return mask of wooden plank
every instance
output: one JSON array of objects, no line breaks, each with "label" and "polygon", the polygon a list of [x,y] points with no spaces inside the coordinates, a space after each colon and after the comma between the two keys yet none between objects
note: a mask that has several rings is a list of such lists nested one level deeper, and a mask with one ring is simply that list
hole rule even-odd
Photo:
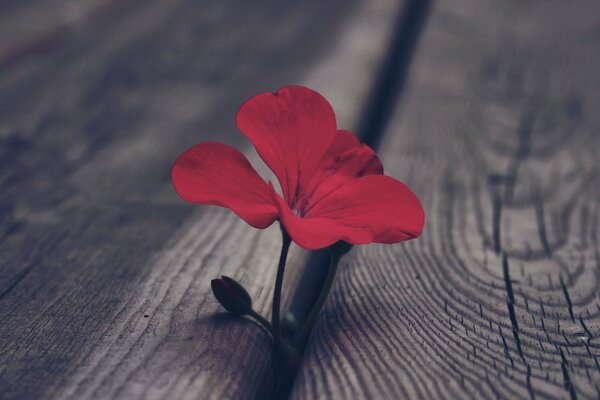
[{"label": "wooden plank", "polygon": [[[351,127],[385,47],[387,34],[398,3],[384,0],[366,4],[344,1],[285,4],[275,1],[243,5],[238,2],[132,1],[113,2],[100,13],[90,13],[68,25],[56,46],[24,52],[28,55],[3,64],[0,70],[0,289],[0,392],[3,398],[256,398],[269,393],[272,370],[269,340],[256,324],[224,316],[210,293],[209,280],[221,273],[238,278],[254,296],[257,310],[267,314],[279,248],[278,227],[263,231],[253,230],[225,210],[187,206],[174,194],[169,181],[170,164],[186,148],[202,140],[219,140],[252,151],[233,125],[235,109],[250,96],[288,84],[307,83],[331,99],[342,127]],[[10,10],[27,20],[28,8]],[[303,255],[296,251],[290,264],[297,265]],[[31,7],[36,16],[44,14],[39,7]],[[295,280],[292,266],[289,285]]]},{"label": "wooden plank", "polygon": [[600,118],[595,110],[600,104],[598,61],[600,57],[600,3],[592,1],[501,2],[457,0],[436,2],[422,38],[406,92],[379,150],[388,173],[407,182],[421,196],[428,217],[422,238],[400,245],[374,245],[355,248],[340,269],[337,282],[312,335],[293,397],[338,399],[361,398],[596,398],[600,397],[599,192]]},{"label": "wooden plank", "polygon": [[83,0],[76,2],[72,2],[65,0],[48,0],[43,2],[32,3],[27,1],[19,2],[6,2],[0,5],[0,68],[5,68],[16,64],[31,56],[35,56],[52,50],[61,45],[67,37],[68,30],[79,24],[84,23],[91,17],[109,10],[117,5],[115,0]]}]

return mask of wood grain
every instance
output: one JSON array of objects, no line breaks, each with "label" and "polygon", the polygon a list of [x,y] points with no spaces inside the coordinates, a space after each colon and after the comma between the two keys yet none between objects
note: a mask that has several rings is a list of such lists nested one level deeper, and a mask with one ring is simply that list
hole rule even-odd
[{"label": "wood grain", "polygon": [[403,398],[520,398],[593,399],[600,397],[600,255],[599,193],[600,119],[596,110],[600,104],[600,57],[599,2],[590,1],[501,2],[456,0],[435,3],[419,47],[406,90],[380,150],[387,173],[404,180],[420,195],[428,216],[424,235],[417,240],[397,245],[370,245],[354,249],[340,268],[336,284],[313,333],[292,397],[300,399]]},{"label": "wood grain", "polygon": [[[276,226],[264,232],[251,229],[225,210],[187,206],[174,194],[169,181],[170,164],[182,150],[202,140],[217,140],[250,150],[233,124],[236,107],[253,94],[296,82],[316,86],[331,100],[340,117],[339,125],[348,127],[360,106],[383,50],[397,2],[381,1],[364,4],[345,1],[288,3],[269,1],[259,6],[232,1],[209,2],[128,0],[111,4],[68,25],[58,45],[40,52],[36,48],[0,66],[0,377],[0,392],[5,399],[43,398],[254,398],[268,395],[272,371],[268,337],[255,323],[224,316],[210,293],[209,280],[222,273],[240,280],[254,296],[257,310],[267,314],[280,242]],[[29,8],[6,8],[26,20]],[[298,265],[302,254],[295,251],[291,265]],[[294,268],[290,268],[290,286],[294,280]],[[44,13],[32,5],[36,17]]]}]

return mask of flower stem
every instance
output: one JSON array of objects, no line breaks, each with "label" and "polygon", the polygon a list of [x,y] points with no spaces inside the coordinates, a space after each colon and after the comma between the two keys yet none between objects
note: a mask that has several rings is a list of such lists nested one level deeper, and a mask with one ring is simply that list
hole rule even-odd
[{"label": "flower stem", "polygon": [[282,346],[282,341],[280,323],[280,310],[281,294],[284,274],[288,251],[291,243],[291,238],[282,226],[282,246],[277,273],[273,298],[272,311],[272,318],[271,322],[275,353],[279,362],[283,360],[284,354]]},{"label": "flower stem", "polygon": [[300,351],[304,348],[316,319],[330,291],[336,272],[338,264],[343,254],[330,250],[329,252],[330,256],[330,264],[327,276],[317,300],[316,301],[294,342],[295,347]]},{"label": "flower stem", "polygon": [[272,333],[272,328],[271,323],[262,316],[255,311],[256,310],[252,310],[247,314],[252,317],[259,323],[270,333]]}]

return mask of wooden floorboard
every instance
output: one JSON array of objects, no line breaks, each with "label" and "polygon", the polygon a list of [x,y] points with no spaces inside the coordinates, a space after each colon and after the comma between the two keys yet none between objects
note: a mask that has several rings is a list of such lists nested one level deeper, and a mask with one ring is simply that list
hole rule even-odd
[{"label": "wooden floorboard", "polygon": [[[253,323],[224,316],[210,293],[209,280],[222,273],[238,278],[254,296],[258,310],[267,314],[280,242],[277,226],[265,231],[254,230],[225,210],[184,205],[169,185],[170,164],[185,148],[204,140],[219,140],[242,148],[258,161],[234,126],[235,110],[249,96],[289,84],[303,83],[317,88],[332,101],[341,127],[350,127],[362,104],[383,51],[398,3],[390,1],[360,3],[346,1],[287,3],[271,1],[257,5],[232,1],[125,1],[82,2],[74,11],[65,3],[1,6],[0,87],[0,393],[4,399],[161,398],[257,398],[270,392],[272,370],[269,338]],[[26,32],[19,21],[40,21],[46,21]],[[60,7],[71,9],[74,16],[65,18]],[[296,250],[294,265],[302,256]]]},{"label": "wooden floorboard", "polygon": [[600,3],[593,1],[530,1],[520,2],[455,0],[436,2],[425,27],[409,77],[408,85],[379,149],[387,173],[408,183],[422,199],[427,214],[423,237],[403,244],[359,246],[343,260],[336,283],[313,333],[292,397],[297,399],[498,398],[597,399],[600,395],[600,249],[599,198],[600,119],[596,110],[600,104],[598,64],[600,57]]}]

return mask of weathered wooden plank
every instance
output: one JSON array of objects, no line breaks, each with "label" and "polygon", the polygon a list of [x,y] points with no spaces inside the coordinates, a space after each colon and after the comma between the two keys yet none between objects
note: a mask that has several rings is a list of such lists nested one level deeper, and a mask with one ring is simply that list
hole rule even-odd
[{"label": "weathered wooden plank", "polygon": [[77,25],[85,22],[91,17],[109,10],[118,4],[113,0],[83,0],[76,2],[72,2],[64,0],[48,0],[43,2],[4,2],[0,6],[0,68],[6,68],[16,64],[31,56],[35,56],[60,46],[67,37],[68,30]]},{"label": "weathered wooden plank", "polygon": [[[254,296],[257,309],[266,314],[279,246],[277,226],[265,231],[254,231],[225,210],[201,209],[181,203],[169,185],[170,163],[187,147],[202,140],[219,140],[250,150],[233,124],[236,107],[253,94],[296,82],[315,86],[334,103],[342,127],[352,126],[386,43],[386,36],[398,5],[390,0],[360,4],[348,1],[244,4],[234,1],[198,2],[182,1],[120,1],[69,24],[53,48],[36,49],[3,64],[0,70],[0,209],[0,392],[4,398],[250,398],[263,396],[270,391],[271,359],[269,339],[254,323],[217,314],[220,309],[210,294],[209,279],[223,272],[240,280]],[[27,9],[9,10],[26,19]],[[47,29],[61,25],[60,19]]]},{"label": "weathered wooden plank", "polygon": [[408,88],[380,149],[387,172],[407,182],[422,198],[428,219],[421,239],[398,245],[373,245],[355,249],[340,268],[337,282],[313,334],[294,392],[294,398],[598,398],[600,394],[599,203],[598,158],[600,154],[600,121],[595,110],[600,104],[598,61],[600,57],[600,3],[592,1],[503,2],[454,0],[435,3],[413,65]]}]

